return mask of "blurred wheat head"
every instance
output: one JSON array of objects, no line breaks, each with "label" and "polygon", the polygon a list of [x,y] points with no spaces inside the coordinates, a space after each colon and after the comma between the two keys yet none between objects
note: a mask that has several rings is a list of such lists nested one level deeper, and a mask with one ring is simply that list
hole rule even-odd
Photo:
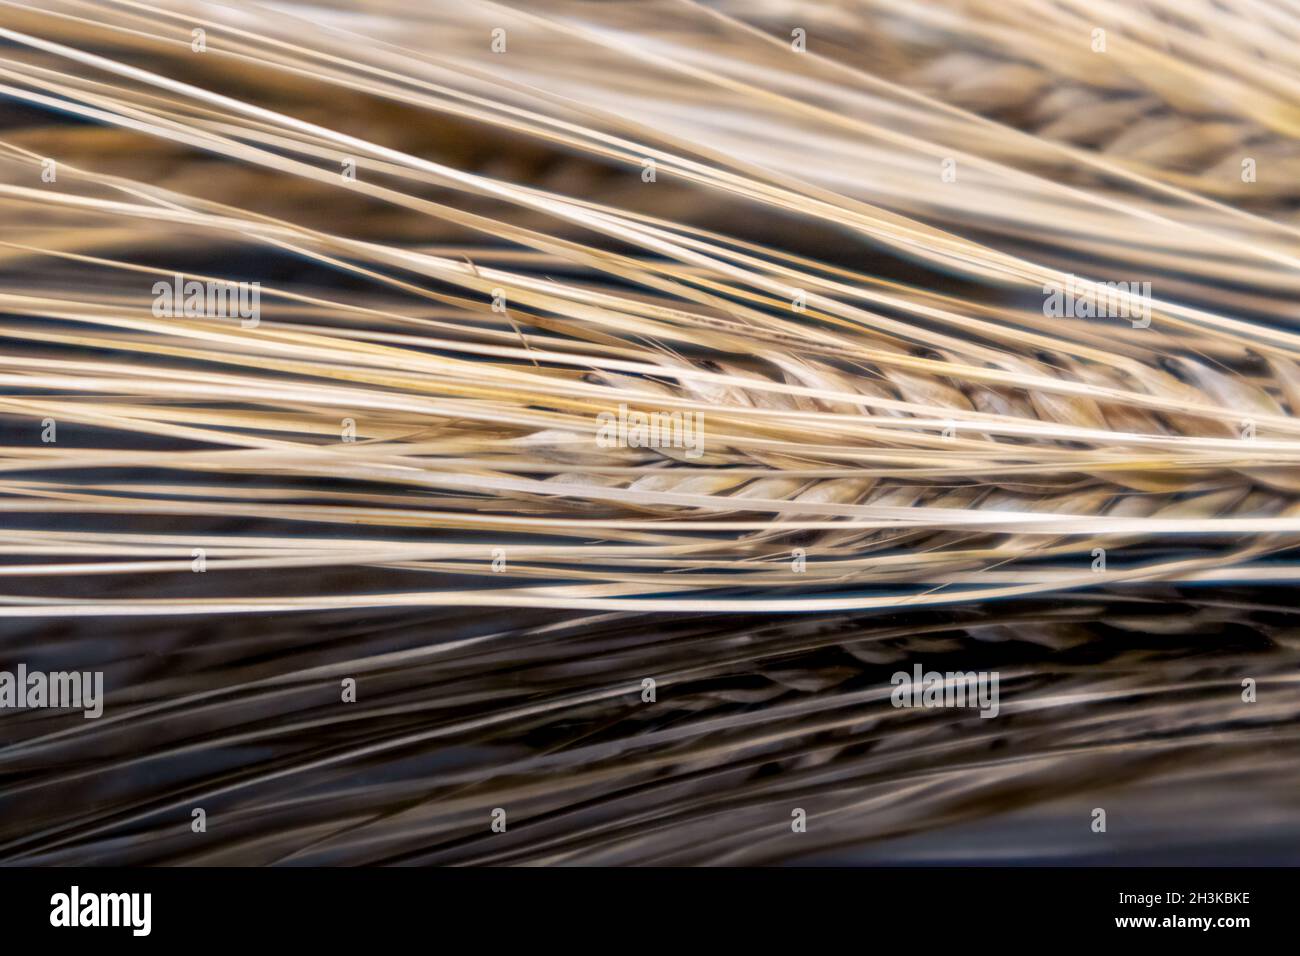
[{"label": "blurred wheat head", "polygon": [[[0,844],[15,859],[759,861],[913,831],[1061,794],[1091,777],[1078,755],[1109,755],[1178,787],[1190,771],[1151,754],[1204,755],[1235,717],[1236,675],[1247,645],[1264,655],[1251,672],[1276,691],[1205,771],[1292,782],[1297,704],[1289,592],[1300,575],[1300,10],[1291,3],[0,2],[0,612],[18,649],[85,639],[76,619],[166,643],[207,616],[276,614],[273,636],[209,629],[193,675],[108,652],[124,670],[124,717],[93,727],[51,730],[35,717],[8,756],[14,805],[39,816],[42,793],[95,778],[111,795]],[[928,648],[931,654],[984,646],[1023,681],[1027,727],[1011,735],[1022,758],[986,760],[999,732],[966,724],[883,731],[873,670]],[[176,761],[195,740],[233,748],[228,765],[171,785],[164,796],[105,783],[161,723],[170,723]],[[221,851],[158,836],[124,851],[123,836],[159,822],[197,794],[239,794],[245,839]],[[232,318],[157,314],[155,283],[256,282],[261,314],[252,325]],[[772,807],[809,788],[840,796],[841,824],[797,849],[759,837]],[[600,441],[603,415],[698,415],[700,454]],[[1048,289],[1149,282],[1143,320],[1051,313]],[[367,706],[333,718],[284,688],[368,670],[396,683]],[[484,849],[479,821],[485,793],[538,803],[519,845]],[[682,686],[655,725],[626,713],[642,673]],[[357,767],[408,750],[439,755],[406,779],[354,784]],[[1125,647],[1132,634],[1211,635],[1208,664],[1195,655]],[[271,748],[265,763],[240,771],[245,734]],[[315,791],[288,797],[272,784],[311,771]],[[938,769],[960,756],[982,772],[971,779]],[[713,813],[756,814],[718,835]],[[602,804],[590,794],[617,781],[626,795]],[[1083,653],[1059,668],[1038,654]],[[442,688],[437,702],[415,703],[420,688]]]}]

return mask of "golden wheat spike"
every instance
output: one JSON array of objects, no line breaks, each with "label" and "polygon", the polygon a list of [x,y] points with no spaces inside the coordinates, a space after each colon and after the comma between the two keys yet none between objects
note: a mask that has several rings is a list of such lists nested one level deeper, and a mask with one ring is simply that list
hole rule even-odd
[{"label": "golden wheat spike", "polygon": [[[500,579],[491,554],[515,552],[507,586],[249,599],[154,598],[144,585],[112,600],[11,594],[4,615],[130,614],[456,603],[615,609],[851,609],[959,601],[1139,581],[1294,580],[1273,558],[1297,532],[1296,336],[1186,299],[1190,290],[1254,258],[1255,309],[1291,291],[1285,222],[1225,207],[1208,193],[1047,137],[1014,156],[1024,134],[833,57],[803,54],[715,11],[684,8],[660,42],[630,48],[599,23],[488,6],[463,10],[436,46],[386,34],[345,56],[355,25],[342,7],[315,24],[269,11],[255,32],[206,18],[204,5],[14,6],[2,76],[12,100],[93,120],[94,128],[17,127],[5,139],[4,213],[27,227],[3,252],[24,281],[6,293],[5,411],[32,435],[45,419],[110,439],[7,447],[7,510],[51,522],[65,515],[231,519],[273,515],[273,534],[158,538],[146,554],[112,529],[52,537],[38,526],[11,545],[7,578],[188,573],[199,538],[223,574],[348,563]],[[527,151],[563,145],[590,157],[587,194],[456,167],[457,144],[385,142],[380,124],[397,113],[450,117]],[[174,253],[188,244],[208,262],[249,260],[258,248],[299,269],[262,284],[256,321],[184,314],[185,282],[230,279],[186,269]],[[734,232],[747,216],[799,219],[813,247],[837,233],[855,238],[863,254],[829,262]],[[204,166],[208,187],[130,175],[132,163],[165,169],[168,155]],[[417,540],[335,548],[339,527],[416,528]],[[574,72],[625,55],[618,77],[574,108]],[[1104,569],[1091,556],[1168,540],[1188,543],[1175,554]],[[1124,246],[1124,288],[1106,282],[1091,239],[1109,230]],[[378,110],[335,123],[301,109],[330,95]],[[961,277],[962,287],[889,277],[907,259]],[[426,221],[438,245],[378,240],[365,208],[407,237]],[[473,39],[493,16],[515,35],[506,60]],[[149,482],[84,481],[86,467],[139,470]],[[712,230],[662,214],[706,202]],[[700,83],[713,89],[710,128],[695,126]],[[1122,317],[1075,316],[1075,301],[1096,302]],[[324,269],[352,277],[346,293],[319,286]],[[790,573],[792,548],[812,558],[813,575]],[[670,440],[630,449],[638,443],[641,420]],[[158,312],[158,289],[174,290],[177,316]],[[322,479],[374,490],[308,491]],[[644,108],[619,111],[602,100],[617,93]],[[1169,251],[1198,268],[1168,273]],[[1078,85],[1064,58],[1045,68]],[[1047,291],[1064,298],[1067,315],[1047,310]],[[275,479],[270,487],[243,489],[250,475]],[[330,224],[301,209],[338,209]],[[324,545],[298,529],[330,528]],[[1144,42],[1120,29],[1117,49]],[[902,588],[862,596],[863,584]]]},{"label": "golden wheat spike", "polygon": [[[817,3],[353,2],[226,4],[187,0],[0,0],[0,616],[29,649],[51,635],[97,633],[121,680],[121,711],[72,730],[30,720],[0,755],[0,804],[30,813],[30,827],[0,823],[0,861],[59,863],[123,854],[128,862],[756,863],[981,820],[1015,807],[1032,816],[1101,775],[1144,782],[1143,807],[1166,815],[1191,783],[1211,798],[1234,776],[1283,805],[1294,779],[1294,623],[1288,593],[1300,579],[1300,228],[1294,209],[1300,170],[1300,13],[1292,3],[1053,0]],[[1002,669],[1017,733],[890,710],[888,668],[956,652]],[[46,809],[43,796],[198,752],[215,761],[156,794],[131,777],[110,800]],[[229,800],[230,843],[194,847],[166,829],[198,794]],[[823,795],[827,826],[796,853],[766,828],[806,792]],[[360,673],[383,688],[343,716],[297,694]],[[485,801],[528,807],[528,835],[490,843],[478,825]],[[664,715],[628,711],[648,673],[677,695]],[[1241,730],[1234,686],[1245,666],[1269,692]],[[152,652],[197,656],[194,670],[151,666]],[[361,783],[358,767],[400,779]],[[433,763],[393,771],[412,752]]]}]

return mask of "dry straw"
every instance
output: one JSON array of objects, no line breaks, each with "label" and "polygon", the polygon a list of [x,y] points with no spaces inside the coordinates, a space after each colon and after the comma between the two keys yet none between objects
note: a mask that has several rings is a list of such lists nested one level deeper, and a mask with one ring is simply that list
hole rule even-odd
[{"label": "dry straw", "polygon": [[[4,465],[6,580],[41,579],[39,594],[9,588],[0,615],[157,614],[455,604],[637,610],[843,610],[946,603],[1133,582],[1295,581],[1300,567],[1279,558],[1300,531],[1300,340],[1285,323],[1296,287],[1295,226],[1285,210],[1292,128],[1293,47],[1267,43],[1278,70],[1246,99],[1232,93],[1256,77],[1261,24],[1244,10],[1206,24],[1170,4],[1083,13],[1044,4],[1002,70],[957,70],[952,42],[932,61],[916,51],[903,82],[866,70],[844,39],[805,50],[716,10],[668,3],[665,28],[645,9],[556,5],[544,12],[470,3],[428,18],[418,5],[382,4],[370,18],[338,5],[311,16],[269,6],[237,16],[216,4],[6,3],[0,93],[50,121],[9,123],[2,153]],[[408,576],[383,593],[241,595],[238,583],[286,569],[342,564],[456,574],[431,588]],[[222,316],[155,317],[150,288],[174,277],[261,283],[257,327]],[[1125,318],[1043,314],[1044,288],[1120,280],[1150,282],[1146,327]],[[702,457],[667,448],[602,448],[600,414],[702,415]],[[231,587],[217,597],[159,598],[160,578],[190,572],[195,547]],[[948,40],[954,10],[882,3],[878,22]],[[85,598],[77,581],[109,573],[131,577],[126,597]],[[1154,103],[1182,124],[1149,150],[1115,127],[1163,128]],[[965,36],[987,53],[1007,39],[996,14]],[[568,156],[579,171],[552,185],[537,164]],[[1092,20],[1111,25],[1103,52],[1089,48]],[[1261,165],[1254,185],[1236,176],[1245,153]],[[1077,146],[1071,140],[1120,139],[1115,149]],[[64,437],[37,442],[47,418]]]},{"label": "dry straw", "polygon": [[[1294,666],[1243,648],[1295,648],[1279,586],[1300,580],[1300,335],[1296,335],[1300,10],[1292,3],[865,1],[846,4],[377,2],[262,3],[0,0],[0,617],[53,630],[72,617],[129,638],[110,617],[152,617],[150,641],[200,625],[193,616],[285,612],[265,634],[212,631],[194,670],[160,672],[123,650],[111,713],[91,728],[36,725],[2,753],[9,825],[0,828],[0,859],[48,862],[112,858],[154,862],[759,862],[787,857],[788,807],[819,793],[817,825],[797,852],[907,833],[1069,794],[1080,785],[1163,772],[1157,818],[1194,784],[1208,797],[1227,779],[1293,800]],[[978,647],[1039,648],[1048,663],[997,654],[1018,736],[893,713],[878,667]],[[156,283],[258,283],[258,315],[158,313]],[[686,442],[602,442],[608,415],[703,424]],[[223,811],[224,843],[198,843],[174,823],[199,802]],[[485,812],[527,806],[527,836],[488,843]],[[1129,647],[1166,631],[1223,638],[1213,652]],[[1058,314],[1049,291],[1069,288],[1125,314]],[[310,696],[347,675],[370,681],[353,710]],[[1247,662],[1266,694],[1229,740]],[[634,674],[655,674],[669,704],[638,711]],[[160,793],[132,772],[170,759],[178,782]],[[46,811],[48,793],[76,793],[75,812]],[[809,612],[777,625],[757,612]]]}]

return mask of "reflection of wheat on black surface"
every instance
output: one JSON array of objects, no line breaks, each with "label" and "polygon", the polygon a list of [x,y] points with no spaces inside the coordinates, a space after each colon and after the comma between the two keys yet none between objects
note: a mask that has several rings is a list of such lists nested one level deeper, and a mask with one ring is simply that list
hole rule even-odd
[{"label": "reflection of wheat on black surface", "polygon": [[[1300,19],[1285,6],[1071,3],[636,4],[0,2],[0,666],[105,672],[103,718],[42,709],[0,714],[0,861],[35,863],[254,863],[1294,862],[1299,847],[1296,762],[1300,337],[1296,333]],[[1001,712],[892,707],[891,676],[915,666],[1000,675]]]}]

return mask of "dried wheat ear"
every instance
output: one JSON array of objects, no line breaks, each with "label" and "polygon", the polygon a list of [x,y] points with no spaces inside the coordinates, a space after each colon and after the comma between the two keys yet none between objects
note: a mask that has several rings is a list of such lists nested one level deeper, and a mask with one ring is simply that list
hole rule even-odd
[{"label": "dried wheat ear", "polygon": [[[204,2],[6,5],[0,89],[12,111],[0,129],[0,297],[4,617],[155,615],[454,605],[645,611],[821,611],[926,606],[1099,587],[1295,582],[1300,480],[1300,338],[1288,326],[1296,289],[1294,177],[1295,18],[1273,11],[1274,37],[1246,18],[1152,2],[1116,21],[1103,54],[1089,49],[1086,17],[1049,3],[1010,51],[998,37],[999,5],[973,4],[995,19],[954,45],[946,8],[882,2],[826,48],[793,49],[781,31],[738,6],[548,4],[534,11],[467,2],[427,20],[414,3],[369,20],[340,7],[265,10],[235,23]],[[186,306],[185,283],[258,283],[258,315],[213,316]],[[380,570],[378,589],[318,593],[302,572],[339,566]],[[1065,288],[1123,317],[1045,308]],[[1246,152],[1269,170],[1258,190],[1236,173]],[[222,574],[213,592],[179,581],[199,569]],[[179,308],[159,311],[157,288],[177,282]],[[848,13],[809,11],[813,35]],[[873,71],[861,52],[886,47]]]}]

